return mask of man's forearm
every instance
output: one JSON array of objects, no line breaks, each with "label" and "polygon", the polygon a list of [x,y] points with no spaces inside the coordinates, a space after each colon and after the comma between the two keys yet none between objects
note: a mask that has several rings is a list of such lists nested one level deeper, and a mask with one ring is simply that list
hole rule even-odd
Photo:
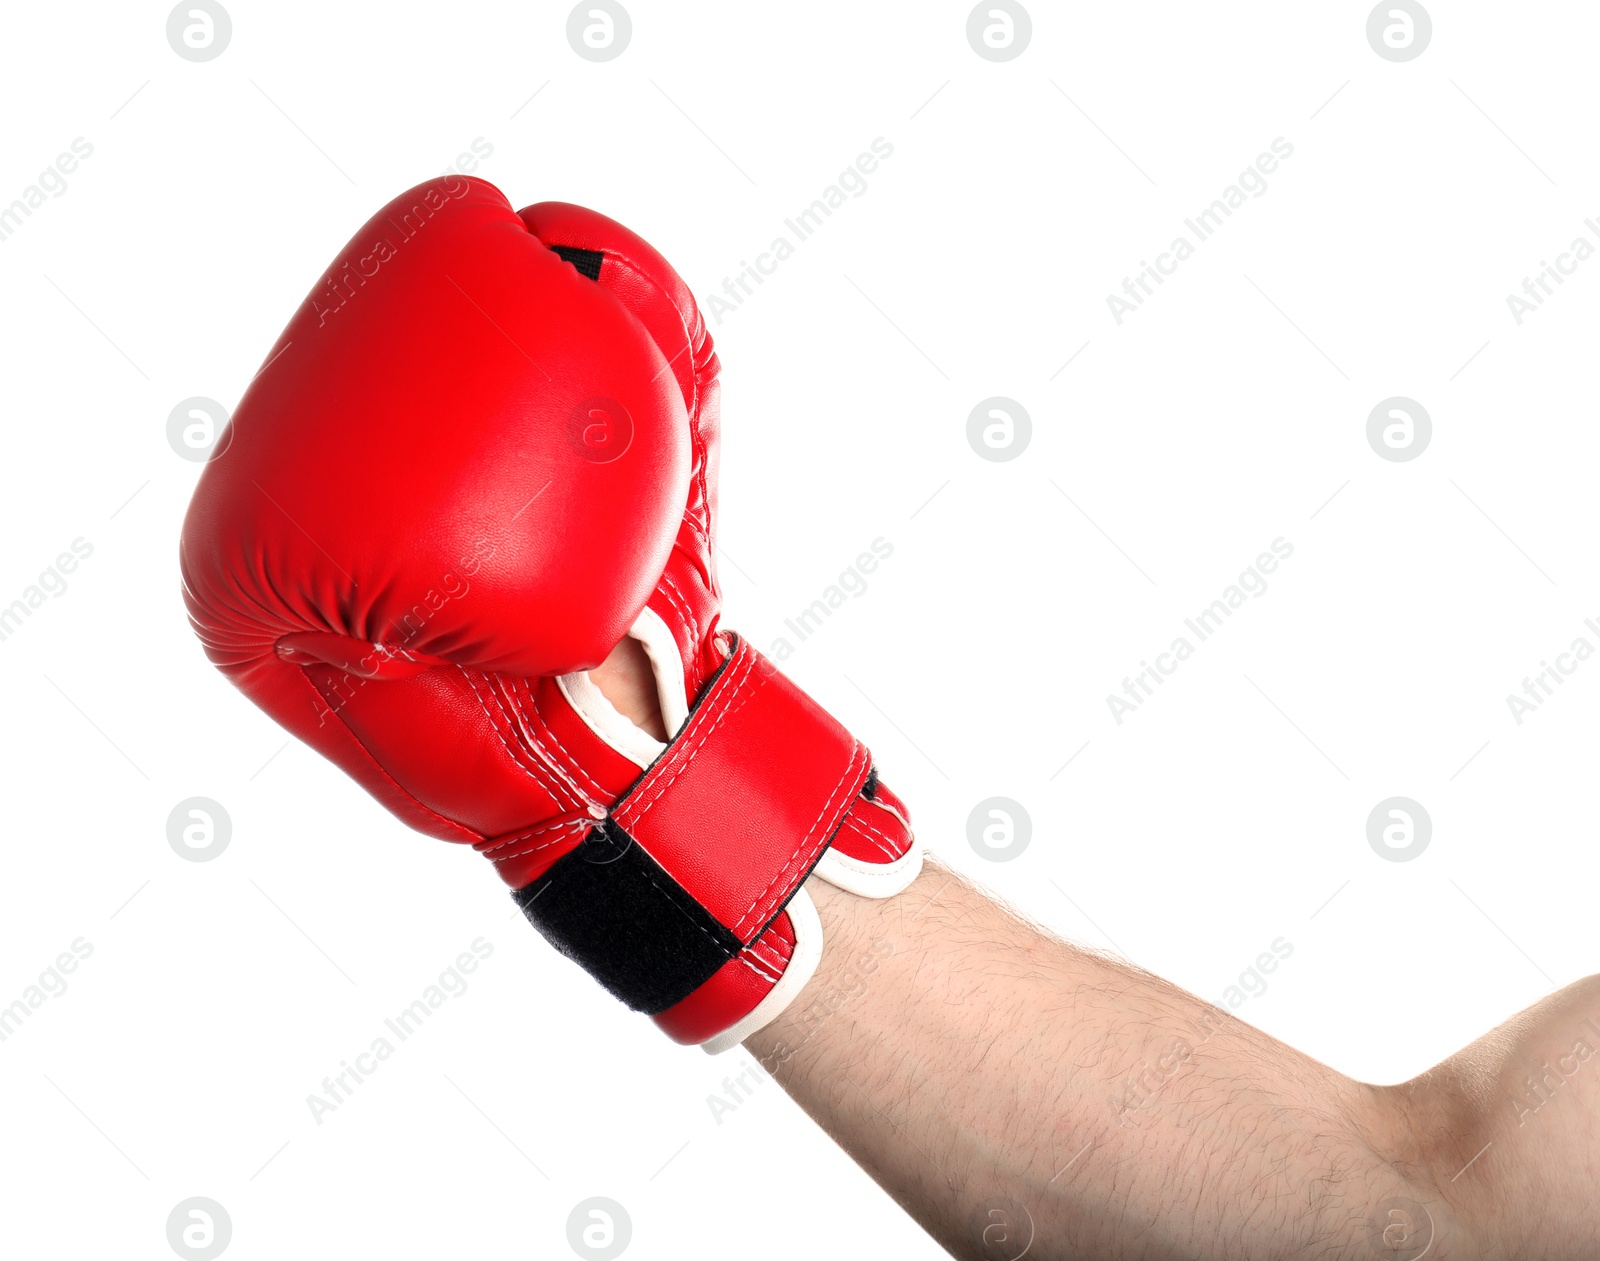
[{"label": "man's forearm", "polygon": [[933,867],[901,898],[879,906],[827,889],[814,890],[829,940],[822,967],[798,1004],[746,1044],[801,1105],[940,1242],[959,1256],[1007,1257],[1058,1257],[1413,1257],[1431,1234],[1430,1257],[1483,1256],[1482,1245],[1436,1189],[1433,1169],[1395,1159],[1415,1148],[1396,1095],[1352,1081],[1204,1002],[1121,962],[1068,946],[1027,925],[944,869]]},{"label": "man's forearm", "polygon": [[[796,1100],[934,1236],[958,1255],[1013,1261],[1017,1258],[1307,1257],[1591,1259],[1600,1255],[1600,1161],[1600,976],[1565,987],[1415,1080],[1391,1088],[1361,1085],[1169,984],[1121,961],[1067,945],[1013,915],[933,862],[915,885],[891,901],[864,900],[813,879],[808,884],[825,927],[824,958],[796,1005],[746,1043]],[[665,734],[642,652],[620,649],[594,676],[619,711],[650,732]]]}]

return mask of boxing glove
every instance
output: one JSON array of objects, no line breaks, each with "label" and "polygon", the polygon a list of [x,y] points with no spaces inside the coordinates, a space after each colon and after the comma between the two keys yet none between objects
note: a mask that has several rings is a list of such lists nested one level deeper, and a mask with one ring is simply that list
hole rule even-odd
[{"label": "boxing glove", "polygon": [[[494,187],[449,176],[397,198],[360,231],[295,315],[248,390],[198,483],[180,544],[186,603],[208,655],[255,703],[344,768],[408,824],[488,853],[529,917],[557,947],[679,1040],[722,1049],[774,1017],[802,986],[820,953],[820,929],[801,884],[811,871],[873,896],[905,886],[921,860],[899,803],[877,783],[865,751],[746,644],[720,631],[713,544],[718,402],[715,353],[686,287],[648,245],[603,217],[556,204],[516,213]],[[627,633],[649,651],[671,740],[664,748],[611,709],[586,674]]]}]

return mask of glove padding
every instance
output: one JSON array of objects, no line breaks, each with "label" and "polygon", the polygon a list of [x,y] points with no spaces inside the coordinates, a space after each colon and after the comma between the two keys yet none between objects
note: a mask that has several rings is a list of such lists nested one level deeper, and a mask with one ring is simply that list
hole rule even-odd
[{"label": "glove padding", "polygon": [[[821,954],[820,925],[801,884],[810,871],[872,897],[903,889],[921,865],[901,804],[878,783],[865,751],[746,644],[717,630],[721,606],[713,556],[718,418],[717,359],[688,289],[651,247],[602,215],[551,202],[516,214],[494,187],[448,176],[397,198],[360,231],[296,314],[243,399],[195,491],[180,546],[187,605],[209,656],[255,703],[344,768],[409,825],[488,853],[534,923],[561,949],[680,1041],[726,1047],[772,1019],[805,983]],[[671,741],[665,748],[615,712],[586,675],[627,632],[650,652]]]}]

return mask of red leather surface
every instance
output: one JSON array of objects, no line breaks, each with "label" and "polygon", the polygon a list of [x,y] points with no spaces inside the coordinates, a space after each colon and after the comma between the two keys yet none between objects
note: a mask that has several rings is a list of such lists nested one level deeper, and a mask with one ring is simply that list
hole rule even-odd
[{"label": "red leather surface", "polygon": [[670,874],[743,942],[754,938],[805,877],[860,792],[870,769],[870,755],[850,734],[743,639],[736,639],[726,669],[714,680],[676,741],[613,812],[614,818]]},{"label": "red leather surface", "polygon": [[651,1018],[671,1037],[681,1044],[699,1044],[728,1028],[758,1005],[785,971],[794,949],[794,929],[787,912],[781,912],[761,935],[736,957],[721,967],[709,980],[687,998]]},{"label": "red leather surface", "polygon": [[[395,199],[356,234],[294,316],[238,407],[199,483],[184,526],[180,554],[189,613],[210,657],[254,702],[343,767],[412,826],[454,840],[473,840],[535,822],[552,809],[548,785],[529,773],[461,670],[524,677],[588,667],[602,661],[658,585],[689,497],[694,445],[679,376],[651,330],[610,291],[581,275],[530,232],[497,189],[479,180],[446,176]],[[631,417],[632,442],[620,457],[601,463],[572,438],[572,416],[594,397],[615,401]]]},{"label": "red leather surface", "polygon": [[[657,252],[627,229],[580,207],[548,202],[515,214],[499,191],[481,181],[447,176],[400,196],[359,231],[300,307],[250,386],[200,479],[179,545],[187,605],[209,656],[256,704],[352,775],[405,822],[432,835],[476,844],[512,888],[525,887],[572,847],[639,778],[639,768],[598,738],[549,676],[598,665],[647,603],[673,631],[692,702],[723,663],[714,545],[719,426],[718,360],[689,290]],[[910,843],[892,794],[866,802],[867,751],[752,650],[744,646],[618,818],[694,896],[751,945],[696,993],[656,1019],[679,1041],[705,1041],[754,1009],[789,964],[795,929],[783,906],[838,826],[841,850],[875,865]],[[556,245],[603,253],[598,282],[559,257]],[[612,441],[618,411],[630,432],[625,448]]]},{"label": "red leather surface", "polygon": [[882,864],[901,859],[912,847],[913,837],[907,820],[879,800],[859,800],[845,820],[833,840],[832,848],[862,862]]},{"label": "red leather surface", "polygon": [[657,251],[626,228],[590,210],[564,203],[548,202],[527,207],[519,213],[534,235],[548,243],[602,251],[605,257],[598,279],[648,328],[671,365],[690,419],[691,471],[688,496],[671,552],[649,604],[673,630],[685,669],[686,693],[691,703],[723,660],[715,642],[721,599],[716,576],[715,531],[720,435],[720,367],[703,318],[687,285]]}]

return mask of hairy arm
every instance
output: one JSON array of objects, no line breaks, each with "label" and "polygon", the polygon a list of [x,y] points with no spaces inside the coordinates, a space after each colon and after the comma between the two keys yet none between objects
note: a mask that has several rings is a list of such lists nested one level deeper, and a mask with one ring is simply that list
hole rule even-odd
[{"label": "hairy arm", "polygon": [[[795,1006],[746,1044],[798,1102],[930,1233],[957,1257],[1060,1258],[1369,1258],[1592,1257],[1600,1254],[1595,1208],[1600,1171],[1594,1110],[1600,1091],[1600,986],[1590,980],[1568,988],[1413,1082],[1387,1089],[1357,1083],[1195,997],[1127,964],[1056,940],[932,863],[910,891],[889,903],[870,903],[812,881],[828,942],[820,971]],[[1529,1091],[1544,1074],[1543,1104]]]},{"label": "hairy arm", "polygon": [[[790,1009],[745,1044],[800,1105],[950,1252],[987,1261],[1064,1258],[1358,1259],[1597,1258],[1600,1248],[1600,978],[1589,978],[1554,994],[1413,1081],[1389,1088],[1360,1084],[1131,964],[1061,942],[932,862],[909,891],[886,902],[858,898],[817,880],[807,883],[824,925],[826,946],[819,971]],[[616,706],[641,726],[662,734],[643,653],[627,643],[593,676]]]}]

